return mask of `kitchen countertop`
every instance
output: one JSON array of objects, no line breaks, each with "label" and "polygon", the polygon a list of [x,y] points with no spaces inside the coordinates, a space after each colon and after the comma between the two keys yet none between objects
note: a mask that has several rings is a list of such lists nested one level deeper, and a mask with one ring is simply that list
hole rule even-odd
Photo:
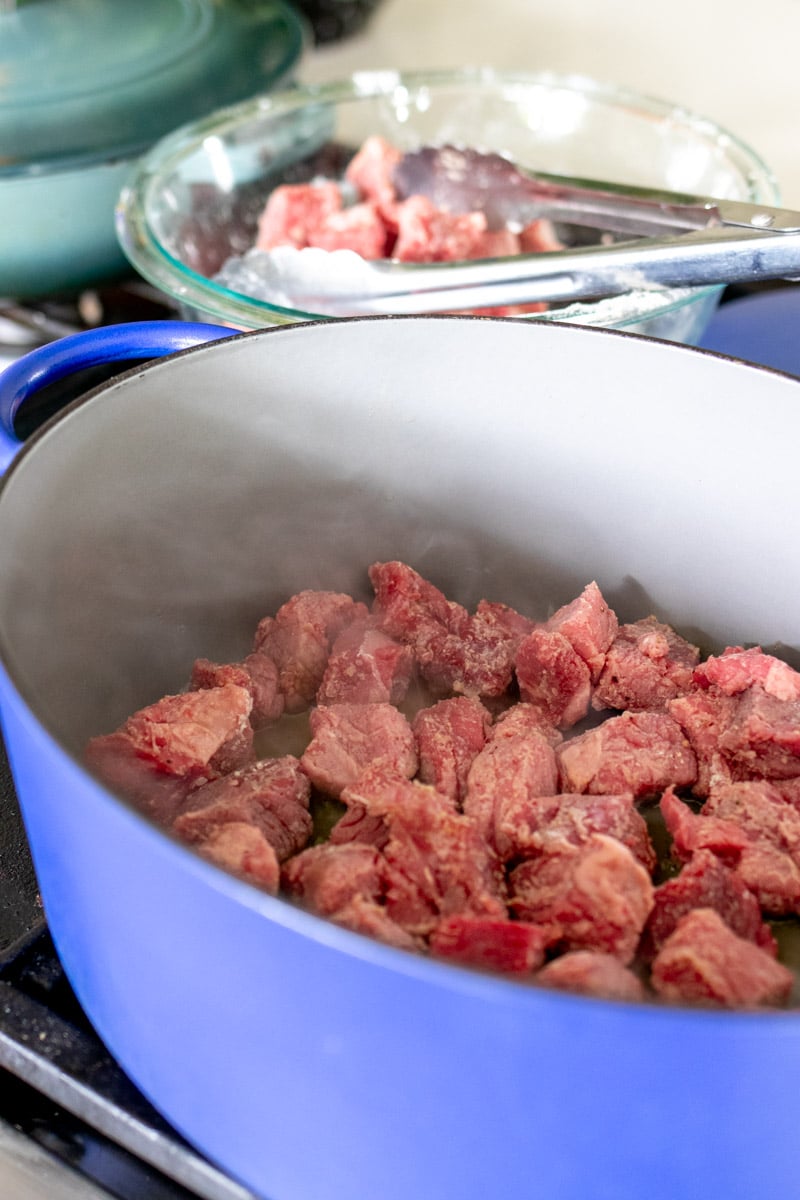
[{"label": "kitchen countertop", "polygon": [[621,0],[561,0],[547,5],[533,0],[383,0],[360,35],[309,52],[298,73],[302,82],[325,82],[340,79],[359,69],[389,68],[412,69],[473,65],[579,74],[669,100],[709,118],[744,140],[762,157],[778,180],[784,206],[800,209],[800,155],[797,151],[797,115],[800,110],[796,44],[800,26],[800,0],[729,0],[724,6],[696,0],[672,0],[668,6]]}]

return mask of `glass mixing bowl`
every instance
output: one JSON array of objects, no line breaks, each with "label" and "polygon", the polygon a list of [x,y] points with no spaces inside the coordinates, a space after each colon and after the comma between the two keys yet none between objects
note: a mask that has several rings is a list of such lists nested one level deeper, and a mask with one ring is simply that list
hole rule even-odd
[{"label": "glass mixing bowl", "polygon": [[[379,134],[404,151],[432,144],[452,144],[505,154],[527,170],[774,205],[780,203],[776,181],[755,151],[718,125],[677,105],[578,77],[475,69],[407,74],[390,71],[360,72],[345,82],[290,89],[227,107],[162,139],[138,164],[117,205],[117,234],[125,254],[139,273],[174,300],[185,315],[247,329],[316,318],[321,315],[279,306],[221,285],[214,277],[229,257],[243,255],[253,244],[258,218],[272,188],[281,183],[340,176],[346,160],[370,134]],[[721,286],[653,291],[632,291],[621,296],[559,307],[518,319],[557,320],[626,329],[693,345],[719,302]]]}]

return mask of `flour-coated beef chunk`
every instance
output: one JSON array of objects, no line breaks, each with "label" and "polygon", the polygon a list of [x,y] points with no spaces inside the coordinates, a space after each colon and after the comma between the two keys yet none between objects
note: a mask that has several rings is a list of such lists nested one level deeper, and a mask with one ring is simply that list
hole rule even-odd
[{"label": "flour-coated beef chunk", "polygon": [[432,627],[438,627],[448,632],[461,635],[466,629],[469,617],[467,610],[449,599],[434,585],[409,566],[399,561],[372,564],[368,572],[375,594],[373,609],[381,628],[391,636],[414,647],[420,638],[425,639]]},{"label": "flour-coated beef chunk", "polygon": [[527,797],[513,794],[500,796],[496,809],[497,842],[505,847],[507,859],[533,857],[564,841],[576,845],[584,844],[592,834],[601,833],[617,839],[627,847],[650,873],[656,866],[656,856],[645,820],[635,806],[633,794],[629,793],[597,796],[579,793],[540,797]]},{"label": "flour-coated beef chunk", "polygon": [[520,976],[529,976],[542,965],[550,939],[548,931],[524,921],[515,921],[501,917],[488,917],[457,914],[445,918],[437,924],[430,937],[430,950],[434,956],[463,965]]},{"label": "flour-coated beef chunk", "polygon": [[381,206],[393,203],[397,197],[393,179],[394,173],[403,156],[401,151],[379,135],[372,135],[366,138],[346,168],[345,177],[349,183],[355,187],[361,196]]},{"label": "flour-coated beef chunk", "polygon": [[314,701],[326,667],[332,643],[345,627],[367,615],[367,607],[345,594],[322,591],[306,590],[296,594],[280,607],[274,617],[265,617],[258,625],[253,648],[254,652],[265,654],[273,660],[279,672],[280,687],[287,713],[301,712]]},{"label": "flour-coated beef chunk", "polygon": [[316,698],[318,704],[354,703],[358,704],[379,703],[400,704],[406,695],[414,671],[414,658],[410,648],[371,625],[366,618],[355,622],[340,633],[332,645],[320,686]]},{"label": "flour-coated beef chunk", "polygon": [[481,599],[476,606],[474,617],[487,627],[491,626],[500,631],[510,644],[512,655],[519,644],[536,626],[536,622],[506,604]]},{"label": "flour-coated beef chunk", "polygon": [[732,864],[738,862],[742,851],[748,844],[749,837],[738,822],[711,815],[703,810],[699,814],[676,795],[673,788],[668,788],[662,795],[658,805],[672,839],[672,850],[675,857],[686,862],[698,851],[708,850]]},{"label": "flour-coated beef chunk", "polygon": [[369,261],[386,257],[393,240],[376,206],[370,203],[356,203],[339,210],[332,211],[323,216],[317,224],[309,226],[307,230],[307,245],[331,252],[340,249],[349,249]]},{"label": "flour-coated beef chunk", "polygon": [[713,908],[693,909],[680,919],[675,929],[662,946],[652,965],[651,978],[652,986],[666,1000],[681,1002],[695,1002],[729,1007],[779,1005],[787,1000],[793,984],[793,974],[767,951],[736,934]]},{"label": "flour-coated beef chunk", "polygon": [[302,900],[319,915],[331,916],[341,910],[357,895],[375,902],[383,896],[385,888],[384,865],[381,855],[372,847],[360,844],[334,845],[324,843],[307,848],[284,863],[281,875],[282,886],[289,895]]},{"label": "flour-coated beef chunk", "polygon": [[697,761],[692,748],[677,722],[666,713],[623,713],[606,720],[601,725],[563,743],[557,750],[562,791],[589,792],[596,794],[630,792],[641,797],[661,791],[668,786],[689,787],[696,781]]},{"label": "flour-coated beef chunk", "polygon": [[509,877],[509,907],[517,917],[552,929],[566,949],[595,949],[613,954],[626,964],[632,961],[643,929],[653,906],[653,885],[649,874],[618,839],[595,833],[579,847],[561,841],[534,859],[527,860],[512,870]]},{"label": "flour-coated beef chunk", "polygon": [[194,790],[187,799],[173,823],[174,830],[180,837],[191,840],[203,839],[215,827],[233,822],[250,822],[258,828],[274,848],[280,862],[304,848],[312,834],[312,822],[309,812],[310,785],[295,756],[287,755],[279,758],[263,759]]},{"label": "flour-coated beef chunk", "polygon": [[429,935],[442,917],[458,913],[486,916],[505,916],[504,881],[500,865],[471,818],[453,811],[451,805],[431,787],[416,782],[407,789],[402,804],[373,805],[373,811],[383,812],[390,834],[383,851],[387,867],[386,907],[390,917],[412,934],[423,936]]},{"label": "flour-coated beef chunk", "polygon": [[757,685],[738,696],[735,710],[729,723],[720,733],[719,748],[734,767],[747,772],[748,776],[776,779],[792,778],[800,775],[800,700],[779,698]]},{"label": "flour-coated beef chunk", "polygon": [[766,653],[759,647],[747,649],[740,647],[727,647],[721,655],[709,657],[694,670],[694,679],[698,687],[715,689],[729,696],[737,695],[755,686],[762,688],[768,694],[779,700],[800,700],[800,674],[784,661]]},{"label": "flour-coated beef chunk", "polygon": [[446,699],[419,711],[412,721],[412,729],[416,738],[419,758],[419,777],[422,782],[430,784],[450,798],[456,807],[461,807],[466,791],[467,775],[475,757],[483,749],[491,722],[489,714],[479,700],[462,696]]},{"label": "flour-coated beef chunk", "polygon": [[591,697],[591,670],[565,635],[555,630],[540,627],[533,630],[520,644],[517,650],[515,669],[521,697],[523,701],[536,705],[553,725],[560,729],[567,729],[585,717],[588,711]]},{"label": "flour-coated beef chunk", "polygon": [[272,894],[277,894],[280,880],[280,866],[275,850],[260,828],[248,821],[231,821],[212,826],[195,836],[185,838],[199,854],[221,868],[253,883]]},{"label": "flour-coated beef chunk", "polygon": [[732,767],[720,749],[720,739],[722,732],[732,717],[735,707],[735,700],[717,691],[698,690],[687,693],[667,703],[667,711],[679,724],[695,752],[697,763],[697,778],[692,788],[693,793],[701,798],[707,796],[712,787],[732,781],[733,777]]},{"label": "flour-coated beef chunk", "polygon": [[453,801],[444,793],[417,780],[403,777],[379,763],[365,769],[354,783],[343,789],[340,798],[347,810],[331,831],[330,840],[335,843],[362,842],[383,850],[390,837],[390,820],[393,813],[408,806],[413,807],[418,798],[425,807],[436,806],[443,812],[453,811]]},{"label": "flour-coated beef chunk", "polygon": [[[365,804],[353,798],[340,818],[333,826],[328,839],[331,844],[361,843],[373,846],[377,849],[383,849],[388,839],[388,829],[383,816],[371,813]],[[346,795],[347,788],[341,795]]]},{"label": "flour-coated beef chunk", "polygon": [[390,918],[385,905],[358,894],[331,915],[331,919],[337,924],[354,932],[369,936],[395,948],[419,952],[425,949],[424,940],[409,933]]},{"label": "flour-coated beef chunk", "polygon": [[645,995],[644,987],[638,976],[613,955],[602,951],[586,950],[574,950],[561,955],[547,963],[536,975],[536,982],[552,988],[611,1000],[630,1001],[642,1001]]},{"label": "flour-coated beef chunk", "polygon": [[301,758],[302,767],[315,786],[327,794],[338,797],[344,788],[356,781],[361,773],[370,766],[379,766],[409,779],[416,773],[418,762],[415,739],[410,724],[403,714],[391,704],[371,704],[333,704],[312,709],[310,716],[311,739]]},{"label": "flour-coated beef chunk", "polygon": [[[146,761],[157,772],[184,780],[190,786],[215,778],[250,761],[253,755],[253,732],[250,720],[252,701],[248,690],[233,683],[224,686],[164,697],[132,714],[114,735],[104,735],[89,742],[86,752],[88,764],[113,786],[115,781],[132,790],[146,792],[146,784],[140,790],[134,781],[133,756]],[[122,770],[114,771],[114,755],[118,750],[126,765]]]},{"label": "flour-coated beef chunk", "polygon": [[622,625],[608,651],[592,697],[592,706],[597,709],[610,708],[630,711],[663,710],[669,701],[690,690],[693,684],[693,670],[699,659],[699,650],[677,634],[671,627],[650,616],[639,621]]},{"label": "flour-coated beef chunk", "polygon": [[558,609],[546,622],[546,628],[567,638],[575,651],[588,666],[592,682],[596,681],[604,664],[606,654],[616,635],[618,627],[618,618],[606,602],[596,582],[591,581],[576,599]]},{"label": "flour-coated beef chunk", "polygon": [[397,260],[407,262],[435,262],[464,260],[477,257],[487,228],[487,221],[482,213],[452,213],[439,209],[427,197],[416,195],[402,201],[395,207],[393,215],[397,225],[397,235],[392,254]]},{"label": "flour-coated beef chunk", "polygon": [[251,694],[252,704],[250,719],[256,729],[279,719],[284,710],[284,700],[280,691],[278,668],[270,657],[262,653],[248,654],[240,663],[218,664],[204,658],[198,658],[193,665],[191,676],[191,688],[202,689],[222,686],[227,683],[234,683],[246,689]]},{"label": "flour-coated beef chunk", "polygon": [[709,850],[699,850],[678,874],[656,887],[653,909],[644,932],[640,952],[645,958],[652,959],[686,913],[697,908],[712,908],[738,936],[753,942],[776,956],[777,946],[769,926],[763,921],[758,901],[737,872]]},{"label": "flour-coated beef chunk", "polygon": [[495,742],[527,735],[532,733],[543,737],[554,747],[563,742],[563,734],[554,726],[545,713],[536,705],[520,701],[498,715],[488,732],[488,741]]},{"label": "flour-coated beef chunk", "polygon": [[320,182],[312,184],[292,184],[277,186],[271,193],[259,219],[255,246],[261,250],[268,251],[280,246],[289,245],[300,249],[309,245],[309,233],[317,228],[329,214],[342,209],[342,196],[338,185],[332,182]]},{"label": "flour-coated beef chunk", "polygon": [[555,752],[549,741],[537,731],[529,734],[490,740],[472,762],[466,780],[466,792],[463,804],[464,812],[474,819],[481,833],[503,859],[509,856],[511,849],[497,823],[501,799],[509,804],[513,798],[523,803],[532,797],[557,794],[558,788],[558,774]]},{"label": "flour-coated beef chunk", "polygon": [[159,824],[169,825],[190,791],[206,781],[204,774],[173,775],[162,770],[153,759],[141,757],[132,736],[122,730],[90,739],[85,750],[84,760],[88,769],[102,781],[108,789],[126,799]]}]

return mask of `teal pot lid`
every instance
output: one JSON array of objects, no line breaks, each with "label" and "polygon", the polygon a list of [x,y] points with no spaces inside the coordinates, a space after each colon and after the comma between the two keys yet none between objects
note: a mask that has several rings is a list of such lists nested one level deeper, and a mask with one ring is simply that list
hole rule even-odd
[{"label": "teal pot lid", "polygon": [[136,155],[160,137],[185,122],[288,81],[307,41],[306,24],[293,7],[280,0],[98,0],[0,0],[0,174],[58,169],[83,158],[91,161]]}]

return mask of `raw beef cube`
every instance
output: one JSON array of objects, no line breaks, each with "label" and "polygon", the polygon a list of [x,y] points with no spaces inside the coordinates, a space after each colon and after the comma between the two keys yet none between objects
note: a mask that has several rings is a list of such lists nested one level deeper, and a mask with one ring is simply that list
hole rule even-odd
[{"label": "raw beef cube", "polygon": [[397,706],[405,697],[413,674],[414,658],[410,648],[370,625],[366,619],[349,625],[334,641],[316,698],[318,704],[353,703],[389,703]]},{"label": "raw beef cube", "polygon": [[465,697],[457,697],[443,700],[432,706],[419,711],[412,722],[412,729],[416,738],[419,758],[419,777],[422,782],[433,785],[436,789],[449,797],[457,808],[461,807],[465,795],[467,775],[475,757],[483,749],[491,721],[488,713],[479,700]]},{"label": "raw beef cube", "polygon": [[671,787],[662,796],[659,805],[666,827],[672,838],[672,849],[675,856],[682,861],[687,861],[699,851],[708,850],[727,861],[736,864],[749,840],[747,834],[737,822],[712,816],[704,811],[698,814],[679,798]]},{"label": "raw beef cube", "polygon": [[280,878],[280,868],[277,856],[273,847],[258,827],[247,821],[233,821],[209,827],[204,833],[186,839],[199,854],[224,870],[248,880],[274,895],[278,893]]},{"label": "raw beef cube", "polygon": [[383,850],[389,838],[388,816],[396,809],[401,809],[408,803],[413,804],[418,789],[423,788],[425,803],[439,805],[443,811],[453,811],[453,801],[443,793],[416,780],[406,779],[379,763],[367,767],[354,783],[343,789],[340,798],[347,810],[331,830],[330,841],[334,843],[361,842]]},{"label": "raw beef cube", "polygon": [[[331,844],[361,843],[373,846],[381,851],[388,840],[388,828],[384,817],[370,812],[367,806],[355,797],[355,792],[347,804],[345,812],[332,828],[328,839]],[[350,789],[345,789],[342,794],[342,798],[349,793]]]},{"label": "raw beef cube", "polygon": [[769,927],[762,919],[761,910],[756,897],[745,885],[739,875],[709,850],[699,850],[677,875],[655,888],[654,907],[644,932],[640,953],[647,959],[653,958],[687,912],[699,908],[713,908],[737,935],[777,955],[777,945]]},{"label": "raw beef cube", "polygon": [[311,740],[301,758],[302,767],[315,786],[327,794],[338,797],[344,788],[356,781],[361,773],[369,766],[378,766],[409,779],[416,773],[418,762],[415,739],[410,724],[402,713],[390,704],[334,704],[312,709],[310,716]]},{"label": "raw beef cube", "polygon": [[432,627],[461,636],[466,632],[469,616],[465,608],[451,601],[434,585],[422,577],[412,568],[400,562],[373,563],[368,572],[375,594],[373,610],[384,632],[415,648],[419,640],[430,636]]},{"label": "raw beef cube", "polygon": [[488,628],[493,628],[499,631],[509,643],[513,657],[520,643],[536,626],[535,622],[509,606],[499,602],[495,602],[482,599],[476,607],[473,623],[478,623]]},{"label": "raw beef cube", "polygon": [[251,653],[241,663],[217,664],[203,658],[196,659],[191,676],[191,685],[195,690],[221,686],[227,683],[235,683],[247,689],[251,695],[252,705],[250,719],[255,729],[277,720],[283,713],[284,701],[279,689],[279,676],[277,667],[271,658],[262,653]]},{"label": "raw beef cube", "polygon": [[522,228],[519,235],[520,247],[520,252],[528,254],[555,251],[565,249],[564,244],[557,235],[555,228],[550,220],[546,218],[539,218],[529,223]]},{"label": "raw beef cube", "polygon": [[[223,686],[165,697],[133,714],[118,730],[130,739],[132,749],[138,756],[151,762],[160,772],[198,782],[205,782],[240,766],[253,758],[253,733],[250,721],[252,702],[249,691],[232,683]],[[102,739],[93,739],[87,750],[90,760],[99,762]]]},{"label": "raw beef cube", "polygon": [[532,733],[544,737],[554,748],[563,741],[563,734],[556,729],[538,706],[528,703],[520,702],[513,705],[498,716],[488,733],[488,740],[493,742],[527,735]]},{"label": "raw beef cube", "polygon": [[354,932],[368,936],[396,948],[419,952],[424,950],[424,940],[409,933],[391,919],[384,905],[357,893],[345,904],[331,915],[331,919],[337,924]]},{"label": "raw beef cube", "polygon": [[309,229],[307,235],[308,245],[328,251],[349,249],[370,261],[386,257],[389,235],[385,224],[374,205],[366,203],[360,203],[327,214],[318,225]]},{"label": "raw beef cube", "polygon": [[800,869],[796,860],[784,850],[767,841],[750,843],[743,849],[735,868],[743,882],[755,895],[763,911],[775,916],[800,914]]},{"label": "raw beef cube", "polygon": [[632,794],[605,795],[569,794],[541,797],[527,797],[510,793],[499,796],[496,807],[497,842],[504,847],[506,859],[533,857],[564,841],[576,846],[585,843],[592,834],[599,833],[614,837],[627,847],[650,873],[656,866],[656,856],[645,820],[635,806]]},{"label": "raw beef cube", "polygon": [[592,700],[593,707],[635,711],[664,709],[668,702],[692,688],[692,672],[699,659],[699,650],[678,635],[667,625],[650,616],[638,622],[622,625],[606,655],[605,663],[597,681]]},{"label": "raw beef cube", "polygon": [[464,812],[474,819],[480,832],[504,860],[511,854],[512,848],[498,824],[498,813],[501,800],[507,804],[515,799],[521,804],[533,797],[555,795],[558,790],[558,775],[555,752],[551,744],[539,733],[533,732],[529,734],[491,740],[474,759],[467,776],[465,798],[463,804]]},{"label": "raw beef cube", "polygon": [[597,794],[631,792],[638,798],[656,793],[671,785],[678,787],[691,786],[698,776],[695,754],[677,722],[667,713],[626,713],[606,720],[601,725],[563,743],[557,750],[561,779],[561,790]]},{"label": "raw beef cube", "polygon": [[194,841],[204,838],[217,827],[235,822],[249,822],[259,829],[274,848],[279,861],[283,861],[305,847],[312,833],[312,822],[309,812],[309,784],[295,757],[288,755],[280,758],[263,759],[194,790],[173,823],[173,829],[180,837]]},{"label": "raw beef cube", "polygon": [[509,229],[489,230],[487,229],[479,240],[473,252],[473,258],[511,257],[517,255],[521,252],[519,235]]},{"label": "raw beef cube", "polygon": [[387,868],[386,906],[389,916],[409,932],[419,936],[429,935],[441,918],[455,914],[468,914],[487,917],[506,917],[502,869],[470,817],[454,812],[446,799],[427,785],[415,783],[408,788],[402,804],[389,803],[382,810],[378,801],[372,801],[371,810],[385,816],[390,835],[383,852]]},{"label": "raw beef cube", "polygon": [[751,841],[767,841],[782,849],[800,861],[800,814],[792,804],[784,798],[778,788],[766,781],[750,781],[736,783],[715,789],[708,799],[702,811],[704,817],[714,817],[732,821],[738,825]]},{"label": "raw beef cube", "polygon": [[523,701],[536,705],[553,725],[561,729],[569,728],[584,717],[588,710],[591,697],[591,680],[590,669],[564,634],[538,627],[521,642],[516,656],[516,676]]},{"label": "raw beef cube", "polygon": [[361,196],[381,206],[391,204],[396,200],[396,194],[393,179],[394,172],[402,157],[402,152],[379,135],[372,135],[366,139],[348,165],[345,174],[347,181],[356,188]]},{"label": "raw beef cube", "polygon": [[681,918],[676,928],[663,945],[652,965],[651,980],[654,989],[668,1001],[695,1002],[734,1007],[783,1004],[788,998],[793,984],[793,974],[767,951],[736,934],[711,907],[693,910]]},{"label": "raw beef cube", "polygon": [[318,183],[282,185],[273,190],[259,219],[255,247],[266,252],[284,244],[304,249],[309,243],[309,233],[316,229],[329,214],[342,209],[342,195],[336,183],[323,181]]},{"label": "raw beef cube", "polygon": [[620,841],[602,834],[594,834],[580,847],[561,841],[534,859],[528,860],[513,869],[509,877],[509,908],[518,918],[551,928],[565,949],[593,949],[611,953],[627,965],[633,958],[642,932],[653,905],[653,886],[649,874]]},{"label": "raw beef cube", "polygon": [[162,771],[154,760],[141,757],[130,734],[120,731],[90,739],[85,751],[85,762],[89,770],[101,780],[108,789],[126,799],[159,824],[169,825],[191,789],[205,782],[205,775],[173,775]]},{"label": "raw beef cube", "polygon": [[605,660],[605,656],[617,633],[618,623],[616,615],[606,602],[596,582],[592,581],[576,599],[556,611],[545,624],[546,629],[564,636],[587,665],[593,682],[597,680]]},{"label": "raw beef cube", "polygon": [[431,952],[436,956],[459,964],[513,975],[526,976],[537,970],[544,961],[549,939],[547,931],[527,922],[459,914],[442,919],[432,932],[429,943]]},{"label": "raw beef cube", "polygon": [[745,649],[741,647],[727,647],[721,656],[712,656],[697,667],[694,673],[695,682],[701,687],[712,687],[729,696],[737,695],[754,686],[759,686],[769,695],[779,700],[800,700],[800,673],[794,670],[784,661],[763,652],[760,647]]},{"label": "raw beef cube", "polygon": [[549,987],[611,1000],[640,1001],[644,999],[644,987],[636,974],[613,955],[602,951],[574,950],[561,955],[547,963],[537,974],[535,982]]},{"label": "raw beef cube", "polygon": [[393,250],[393,258],[406,262],[433,262],[467,260],[476,257],[487,227],[486,217],[479,212],[461,214],[451,213],[436,208],[432,202],[423,196],[412,196],[395,207],[394,214],[398,228],[396,241]]},{"label": "raw beef cube", "polygon": [[800,775],[800,700],[779,698],[755,684],[737,698],[735,711],[728,725],[720,732],[719,749],[733,765],[734,770],[746,771],[748,775],[777,779],[791,778]]},{"label": "raw beef cube", "polygon": [[253,649],[272,658],[278,668],[281,691],[284,697],[286,712],[293,713],[302,711],[314,701],[326,667],[331,646],[342,630],[355,621],[366,618],[367,606],[356,602],[348,595],[323,591],[305,590],[294,595],[279,609],[274,618],[266,617],[259,623]]},{"label": "raw beef cube", "polygon": [[321,915],[332,916],[344,908],[356,896],[377,902],[383,895],[385,888],[385,874],[382,856],[371,846],[359,844],[333,845],[326,843],[307,848],[284,863],[281,875],[281,884],[288,894],[304,901],[312,910]]},{"label": "raw beef cube", "polygon": [[720,750],[719,742],[722,731],[730,720],[735,707],[735,700],[720,693],[708,691],[693,691],[667,703],[667,711],[679,724],[694,749],[697,761],[697,779],[692,789],[696,796],[706,797],[713,786],[731,781],[733,777],[731,767]]}]

